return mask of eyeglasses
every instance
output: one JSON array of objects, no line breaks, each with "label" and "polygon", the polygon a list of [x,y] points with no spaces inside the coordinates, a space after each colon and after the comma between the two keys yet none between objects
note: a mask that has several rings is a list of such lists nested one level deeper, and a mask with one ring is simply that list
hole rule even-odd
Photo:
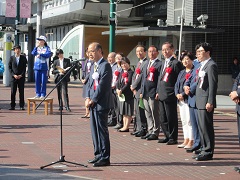
[{"label": "eyeglasses", "polygon": [[168,48],[166,49],[162,49],[162,52],[168,52],[172,49]]},{"label": "eyeglasses", "polygon": [[197,50],[196,53],[206,52],[205,51],[205,50]]}]

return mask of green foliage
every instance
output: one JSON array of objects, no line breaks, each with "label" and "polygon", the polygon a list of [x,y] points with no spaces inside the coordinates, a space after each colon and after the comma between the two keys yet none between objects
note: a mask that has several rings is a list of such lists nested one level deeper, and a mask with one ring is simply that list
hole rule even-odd
[{"label": "green foliage", "polygon": [[0,32],[0,38],[2,38],[4,34],[3,32]]}]

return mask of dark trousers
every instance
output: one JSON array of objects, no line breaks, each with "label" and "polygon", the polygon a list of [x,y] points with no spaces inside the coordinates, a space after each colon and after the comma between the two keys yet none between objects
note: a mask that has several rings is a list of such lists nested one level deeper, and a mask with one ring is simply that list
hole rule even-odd
[{"label": "dark trousers", "polygon": [[63,103],[61,102],[62,98],[62,94],[63,94],[65,106],[67,108],[69,108],[69,104],[68,89],[68,82],[67,82],[63,80],[58,86],[57,88],[58,98],[59,104],[59,108],[62,104],[63,107]]},{"label": "dark trousers", "polygon": [[109,159],[110,157],[110,145],[109,134],[107,125],[108,115],[109,110],[96,111],[96,107],[90,109],[90,122],[92,137],[94,148],[94,153],[95,157],[99,157],[101,159]]},{"label": "dark trousers", "polygon": [[111,109],[110,110],[108,116],[109,114],[108,123],[108,124],[112,124],[116,125],[117,121],[117,115],[116,111],[117,105],[117,98],[115,93],[113,92],[112,91],[113,106],[115,106]]},{"label": "dark trousers", "polygon": [[145,114],[145,110],[139,107],[139,98],[134,98],[134,102],[135,116],[135,124],[134,126],[136,131],[138,131],[143,130],[141,129],[147,130],[147,120]]},{"label": "dark trousers", "polygon": [[178,138],[178,125],[177,108],[177,100],[175,101],[159,101],[160,117],[160,122],[163,132],[167,139],[172,140],[177,140]]},{"label": "dark trousers", "polygon": [[15,107],[16,106],[15,99],[16,101],[16,97],[17,87],[19,91],[19,103],[20,107],[24,107],[25,104],[24,99],[24,90],[25,78],[23,77],[19,79],[12,79],[11,84],[11,107]]},{"label": "dark trousers", "polygon": [[192,148],[199,147],[200,147],[201,143],[200,142],[200,137],[198,127],[198,116],[197,109],[192,107],[189,107],[190,117],[191,124],[192,126],[192,130],[194,139],[194,143],[192,147]]},{"label": "dark trousers", "polygon": [[237,112],[237,121],[238,131],[239,143],[240,145],[240,116]]},{"label": "dark trousers", "polygon": [[198,120],[199,118],[198,125],[201,142],[202,149],[201,153],[205,155],[213,155],[214,151],[215,143],[215,137],[213,123],[213,117],[214,109],[212,112],[208,112],[204,109],[198,109]]}]

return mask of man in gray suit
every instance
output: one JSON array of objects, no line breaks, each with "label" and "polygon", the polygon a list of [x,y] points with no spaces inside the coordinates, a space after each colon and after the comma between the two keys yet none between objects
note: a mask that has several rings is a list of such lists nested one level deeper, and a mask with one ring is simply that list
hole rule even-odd
[{"label": "man in gray suit", "polygon": [[[232,100],[236,103],[237,121],[238,132],[239,144],[240,146],[240,97],[239,99],[240,95],[240,72],[234,82],[232,89],[232,91],[229,95]],[[236,169],[234,170],[240,173],[240,166],[238,167],[233,168]]]},{"label": "man in gray suit", "polygon": [[142,78],[142,74],[144,65],[146,62],[147,61],[146,54],[147,48],[142,45],[137,45],[136,50],[136,54],[139,60],[132,79],[132,83],[131,87],[130,87],[133,92],[134,96],[135,118],[136,116],[135,125],[135,132],[131,133],[131,134],[136,136],[137,137],[145,136],[146,135],[147,127],[147,122],[144,109],[140,107],[139,108],[140,95],[140,91]]},{"label": "man in gray suit", "polygon": [[206,43],[200,43],[195,47],[197,59],[201,62],[201,66],[198,73],[198,77],[196,91],[196,105],[198,113],[198,120],[199,118],[198,126],[200,135],[201,143],[202,148],[200,154],[196,158],[197,161],[201,161],[212,160],[215,144],[215,139],[213,122],[213,118],[214,108],[216,108],[216,97],[218,81],[218,75],[217,64],[212,60],[211,56],[212,52],[212,48],[210,44],[205,42]]},{"label": "man in gray suit", "polygon": [[88,91],[89,104],[86,106],[90,108],[90,123],[94,148],[94,153],[95,157],[87,162],[92,163],[94,167],[105,166],[110,166],[110,144],[108,126],[107,128],[108,114],[109,110],[113,107],[112,104],[113,100],[111,95],[112,91],[111,85],[112,79],[112,70],[110,65],[107,61],[103,59],[103,55],[102,46],[96,42],[92,42],[88,47],[89,59],[95,63],[91,67]]}]

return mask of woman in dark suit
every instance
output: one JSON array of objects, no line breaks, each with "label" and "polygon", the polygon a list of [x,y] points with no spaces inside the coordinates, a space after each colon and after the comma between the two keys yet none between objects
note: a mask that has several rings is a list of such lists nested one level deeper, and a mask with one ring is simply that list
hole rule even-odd
[{"label": "woman in dark suit", "polygon": [[116,85],[116,90],[118,97],[122,95],[123,94],[125,98],[125,101],[120,101],[119,106],[120,114],[123,115],[123,127],[117,131],[121,132],[129,132],[129,126],[131,122],[133,113],[134,106],[133,108],[134,102],[133,93],[130,88],[130,87],[132,80],[133,72],[130,67],[130,62],[128,58],[127,57],[123,57],[121,63],[122,61],[121,66],[123,70],[120,75]]},{"label": "woman in dark suit", "polygon": [[[84,63],[83,69],[83,73],[82,76],[81,81],[83,84],[83,88],[82,97],[85,98],[85,106],[87,106],[88,102],[87,94],[88,92],[87,93],[87,88],[89,80],[89,76],[91,69],[91,67],[93,63],[91,60],[87,59]],[[90,118],[90,112],[89,108],[86,107],[86,109],[84,117],[83,115],[82,118]],[[86,50],[86,55],[88,58],[87,48]]]},{"label": "woman in dark suit", "polygon": [[178,100],[178,103],[181,121],[182,121],[182,125],[183,131],[184,141],[182,144],[178,145],[178,148],[183,148],[187,149],[192,147],[193,143],[193,136],[192,127],[190,119],[190,115],[188,103],[188,97],[185,93],[183,88],[185,83],[189,78],[191,75],[193,67],[193,60],[195,59],[191,52],[186,51],[182,53],[181,57],[182,63],[185,68],[181,71],[180,72],[178,76],[177,81],[175,85],[175,94]]}]

